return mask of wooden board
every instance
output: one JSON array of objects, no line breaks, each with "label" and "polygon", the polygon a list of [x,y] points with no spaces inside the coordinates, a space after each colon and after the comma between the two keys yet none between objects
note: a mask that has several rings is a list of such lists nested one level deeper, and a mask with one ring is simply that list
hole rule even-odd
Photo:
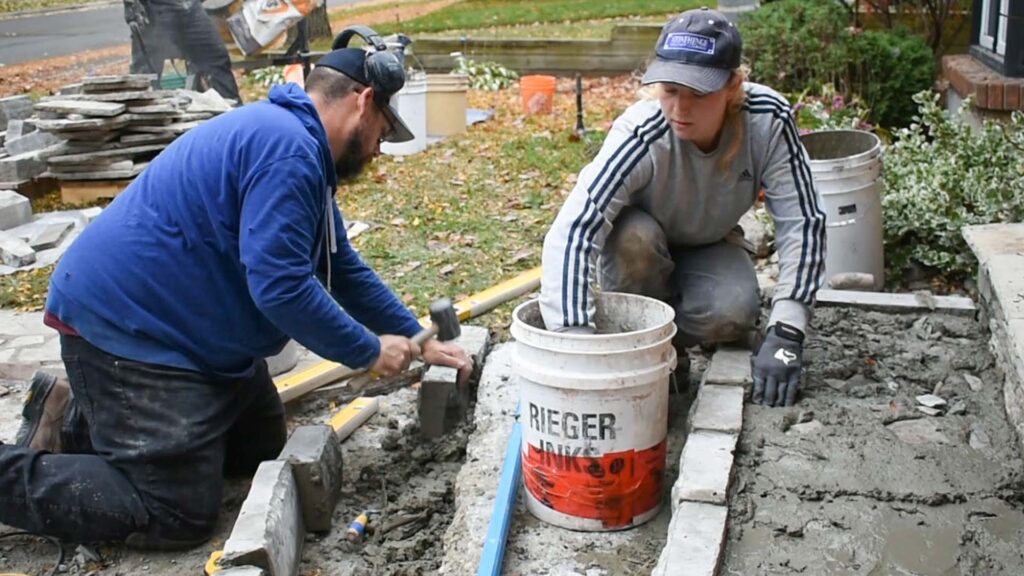
[{"label": "wooden board", "polygon": [[103,198],[113,198],[120,194],[133,180],[104,180],[92,181],[64,180],[60,181],[61,197],[63,202],[69,204],[84,204]]}]

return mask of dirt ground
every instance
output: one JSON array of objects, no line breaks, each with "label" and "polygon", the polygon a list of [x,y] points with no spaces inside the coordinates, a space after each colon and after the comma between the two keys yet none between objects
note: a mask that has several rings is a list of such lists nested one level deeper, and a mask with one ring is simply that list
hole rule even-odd
[{"label": "dirt ground", "polygon": [[[818,310],[806,354],[807,372],[803,398],[794,409],[784,410],[747,406],[737,457],[737,472],[731,504],[729,539],[723,575],[793,574],[954,576],[1024,574],[1024,466],[1015,434],[1006,419],[1002,398],[1002,377],[988,349],[988,333],[974,319],[938,314],[892,315],[839,309]],[[944,416],[927,416],[916,409],[917,396],[932,393],[948,401]]]}]

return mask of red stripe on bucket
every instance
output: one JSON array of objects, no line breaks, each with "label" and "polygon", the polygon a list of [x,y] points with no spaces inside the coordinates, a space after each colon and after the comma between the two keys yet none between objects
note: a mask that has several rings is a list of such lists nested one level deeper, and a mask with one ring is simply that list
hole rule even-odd
[{"label": "red stripe on bucket", "polygon": [[663,488],[666,457],[666,440],[655,446],[644,450],[631,450],[605,454],[601,456],[574,456],[545,451],[530,444],[524,456],[523,469],[524,484],[532,496],[549,508],[566,515],[602,521],[605,528],[629,527],[635,518],[659,506]]}]

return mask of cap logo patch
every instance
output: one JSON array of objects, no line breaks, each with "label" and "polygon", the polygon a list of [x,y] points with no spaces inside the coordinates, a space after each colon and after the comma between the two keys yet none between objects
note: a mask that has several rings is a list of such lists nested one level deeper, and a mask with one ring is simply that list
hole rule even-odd
[{"label": "cap logo patch", "polygon": [[682,32],[668,34],[663,45],[663,49],[677,50],[681,50],[706,54],[713,55],[715,51],[715,39],[710,37],[691,33]]}]

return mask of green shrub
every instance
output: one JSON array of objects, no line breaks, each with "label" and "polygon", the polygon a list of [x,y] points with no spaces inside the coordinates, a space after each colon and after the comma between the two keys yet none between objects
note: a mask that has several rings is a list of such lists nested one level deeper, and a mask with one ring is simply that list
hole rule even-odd
[{"label": "green shrub", "polygon": [[812,94],[809,90],[791,97],[792,107],[798,127],[802,133],[821,130],[845,130],[854,129],[871,131],[874,127],[867,121],[868,111],[859,99],[847,101],[842,95],[838,94],[832,84],[825,84],[818,93]]},{"label": "green shrub", "polygon": [[455,53],[457,64],[452,73],[466,74],[469,78],[470,85],[473,89],[494,91],[513,86],[519,75],[514,71],[494,62],[479,62],[466,58],[460,53]]},{"label": "green shrub", "polygon": [[850,92],[860,95],[869,109],[871,120],[884,127],[905,126],[909,124],[917,109],[913,96],[921,91],[931,89],[934,78],[934,64],[933,55],[923,38],[909,33],[906,29],[898,28],[891,31],[866,31],[854,37],[851,52],[853,58]]},{"label": "green shrub", "polygon": [[915,109],[911,98],[913,94],[931,87],[935,66],[931,51],[924,39],[902,29],[854,32],[850,27],[848,11],[838,2],[817,0],[778,0],[750,13],[740,22],[746,58],[751,64],[751,78],[783,92],[820,94],[824,87],[831,85],[848,101],[859,99],[869,108],[869,122],[885,127],[902,127],[908,124]]},{"label": "green shrub", "polygon": [[933,267],[955,279],[973,275],[976,262],[960,232],[965,225],[1023,221],[1024,217],[1024,115],[1016,113],[1007,125],[988,120],[978,129],[946,112],[938,105],[938,94],[923,92],[912,98],[920,105],[919,114],[910,126],[897,132],[895,143],[888,148],[884,157],[883,213],[887,264],[891,271],[901,274],[914,262]]},{"label": "green shrub", "polygon": [[808,90],[817,94],[824,84],[830,84],[844,88],[846,46],[849,41],[846,12],[836,2],[813,0],[783,0],[769,4],[749,13],[740,22],[746,59],[751,63],[752,79],[770,86],[781,92],[798,93]]}]

